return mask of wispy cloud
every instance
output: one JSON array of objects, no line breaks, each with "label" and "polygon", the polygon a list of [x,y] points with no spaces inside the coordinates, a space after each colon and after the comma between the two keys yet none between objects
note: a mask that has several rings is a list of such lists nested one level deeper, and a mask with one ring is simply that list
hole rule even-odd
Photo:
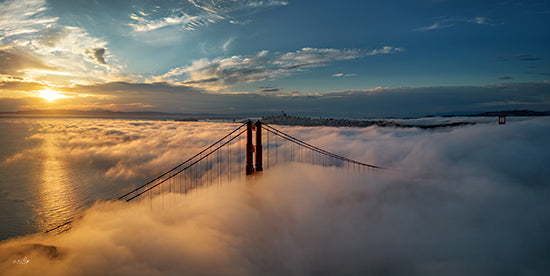
[{"label": "wispy cloud", "polygon": [[275,0],[265,1],[248,0],[242,1],[218,1],[191,0],[182,2],[180,7],[176,8],[172,8],[164,10],[160,7],[154,11],[147,13],[140,11],[136,11],[129,16],[132,21],[129,25],[137,32],[146,32],[155,30],[166,27],[175,27],[181,30],[192,30],[212,24],[227,21],[233,24],[246,24],[250,20],[241,18],[272,7],[283,6],[287,5],[288,1],[279,1]]},{"label": "wispy cloud", "polygon": [[234,38],[230,38],[223,44],[222,48],[224,52],[224,53],[228,51],[229,47],[234,40]]},{"label": "wispy cloud", "polygon": [[520,54],[513,57],[520,61],[536,61],[543,60],[543,58],[539,56],[531,54]]},{"label": "wispy cloud", "polygon": [[504,76],[502,77],[497,77],[496,80],[509,80],[514,79],[512,77],[508,76]]},{"label": "wispy cloud", "polygon": [[281,91],[283,89],[276,87],[261,87],[257,90],[256,90],[257,92],[262,93],[277,93]]},{"label": "wispy cloud", "polygon": [[32,69],[55,71],[58,69],[57,68],[48,66],[40,59],[32,55],[25,52],[13,49],[9,49],[9,52],[5,50],[0,50],[0,74],[9,75],[17,75],[21,70]]},{"label": "wispy cloud", "polygon": [[385,46],[371,50],[349,49],[315,48],[307,47],[295,51],[284,53],[272,53],[268,51],[260,51],[256,55],[248,56],[234,56],[227,58],[216,58],[212,60],[204,59],[196,60],[189,66],[174,68],[165,74],[160,76],[153,77],[152,81],[165,81],[173,84],[197,86],[215,90],[219,90],[238,83],[258,81],[269,79],[274,79],[290,75],[294,72],[305,70],[309,68],[313,68],[325,66],[330,63],[347,60],[352,60],[367,56],[398,53],[404,49],[389,46]]},{"label": "wispy cloud", "polygon": [[317,67],[325,65],[326,63],[345,60],[356,59],[362,56],[361,50],[357,49],[341,49],[319,48],[313,48],[307,47],[296,51],[283,54],[275,57],[273,63],[282,69],[290,70],[295,69],[311,67]]},{"label": "wispy cloud", "polygon": [[438,17],[436,21],[431,25],[420,27],[413,30],[418,31],[426,31],[442,29],[448,28],[454,26],[458,23],[469,23],[482,25],[486,25],[490,24],[490,19],[484,17],[479,16],[471,18],[448,17]]},{"label": "wispy cloud", "polygon": [[255,91],[258,93],[265,96],[274,97],[297,97],[301,96],[299,92],[293,91],[288,91],[283,88],[275,87],[258,87],[260,88]]},{"label": "wispy cloud", "polygon": [[[544,60],[544,58],[539,55],[526,53],[524,54],[520,54],[512,56],[497,56],[496,59],[500,61],[508,61],[512,60],[523,61],[527,61],[527,62]],[[534,65],[529,65],[528,68],[536,68],[536,66]]]},{"label": "wispy cloud", "polygon": [[489,24],[488,21],[488,19],[484,17],[475,17],[469,20],[468,21],[468,22],[473,23],[480,24],[484,25]]},{"label": "wispy cloud", "polygon": [[[17,65],[9,71],[13,76],[52,83],[66,84],[83,83],[93,81],[103,81],[120,71],[121,66],[117,65],[116,58],[108,53],[106,41],[92,36],[84,29],[78,27],[62,25],[57,17],[48,16],[48,7],[45,0],[33,0],[29,1],[7,1],[0,4],[0,48],[4,53],[4,57],[8,55],[16,57]],[[14,65],[14,59],[0,63],[0,71],[6,71],[6,66]],[[107,67],[106,57],[114,63]],[[31,57],[35,62],[30,62]],[[35,72],[38,68],[41,72]]]},{"label": "wispy cloud", "polygon": [[14,37],[31,34],[35,35],[42,30],[47,29],[55,24],[58,20],[58,18],[45,15],[46,9],[47,11],[46,2],[42,0],[36,0],[22,1],[12,0],[0,4],[0,42],[5,43],[8,41],[14,40]]},{"label": "wispy cloud", "polygon": [[428,26],[422,27],[415,29],[417,31],[423,31],[434,30],[447,28],[452,26],[455,24],[443,24],[442,22],[438,22]]},{"label": "wispy cloud", "polygon": [[365,55],[369,56],[373,55],[386,54],[390,54],[395,53],[402,52],[405,50],[402,48],[397,48],[389,46],[384,46],[381,48],[379,48],[371,50],[366,52]]},{"label": "wispy cloud", "polygon": [[332,74],[332,77],[353,77],[358,75],[356,74],[348,74],[340,73],[339,73]]}]

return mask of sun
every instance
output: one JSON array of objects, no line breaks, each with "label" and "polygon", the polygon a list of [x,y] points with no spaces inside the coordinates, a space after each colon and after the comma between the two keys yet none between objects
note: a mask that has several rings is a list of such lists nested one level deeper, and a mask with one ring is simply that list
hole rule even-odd
[{"label": "sun", "polygon": [[66,98],[67,96],[57,91],[52,90],[48,89],[43,90],[39,91],[39,97],[43,98],[49,101],[52,101],[61,98]]}]

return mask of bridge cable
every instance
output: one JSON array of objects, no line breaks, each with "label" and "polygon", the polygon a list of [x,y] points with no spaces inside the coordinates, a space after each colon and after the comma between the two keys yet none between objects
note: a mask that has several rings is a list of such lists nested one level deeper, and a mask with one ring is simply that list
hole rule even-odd
[{"label": "bridge cable", "polygon": [[[118,201],[129,195],[137,191],[158,180],[182,166],[199,156],[203,153],[207,151],[225,139],[233,134],[247,124],[244,123],[231,132],[211,145],[187,160],[181,163],[157,177],[149,181],[143,185],[117,198]],[[226,144],[232,141],[244,133],[247,130],[243,130],[237,135],[214,150],[204,157],[200,159],[176,173],[161,182],[162,183],[173,177],[178,174],[200,161],[214,152],[218,150]],[[69,225],[76,220],[83,217],[82,215],[72,218],[65,222],[53,228],[47,230],[43,233],[48,233],[65,226]],[[151,189],[146,189],[148,190],[142,192],[135,196],[131,198],[126,200],[127,202],[141,195]],[[152,187],[153,188],[159,185],[160,183]]]},{"label": "bridge cable", "polygon": [[243,122],[243,124],[225,136],[201,151],[185,161],[179,164],[173,168],[167,171],[154,179],[151,180],[139,187],[117,198],[117,200],[120,200],[129,195],[137,191],[158,180],[192,160],[213,147],[217,144],[219,143],[236,132],[244,126],[247,124]]},{"label": "bridge cable", "polygon": [[125,201],[128,202],[138,197],[156,187],[174,177],[184,171],[203,160],[204,159],[214,153],[218,151],[218,150],[234,140],[247,131],[245,129],[238,134],[232,138],[222,144],[202,157],[187,166],[175,173],[171,175],[167,178],[152,186],[142,191],[130,198]]},{"label": "bridge cable", "polygon": [[264,123],[262,123],[267,131],[273,134],[286,140],[321,154],[340,160],[345,162],[352,163],[366,167],[377,169],[385,169],[375,165],[368,164],[358,161],[341,156],[317,147],[283,132],[272,127]]}]

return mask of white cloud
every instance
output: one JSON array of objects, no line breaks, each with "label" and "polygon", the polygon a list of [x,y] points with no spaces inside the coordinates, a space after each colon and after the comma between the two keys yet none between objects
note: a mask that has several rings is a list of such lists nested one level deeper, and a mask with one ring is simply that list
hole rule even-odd
[{"label": "white cloud", "polygon": [[144,17],[140,17],[136,14],[132,14],[130,18],[137,22],[128,24],[136,31],[139,32],[144,32],[151,31],[165,27],[170,26],[177,26],[182,25],[184,29],[189,30],[194,30],[198,26],[203,25],[208,23],[210,21],[200,16],[192,16],[185,14],[178,16],[166,17],[158,19],[153,19],[149,20]]},{"label": "white cloud", "polygon": [[[174,68],[162,76],[151,77],[155,81],[165,81],[175,84],[197,86],[215,90],[219,90],[238,83],[259,81],[267,79],[274,79],[289,75],[296,71],[325,66],[330,63],[347,60],[357,59],[366,56],[397,53],[403,51],[403,49],[389,46],[367,51],[358,49],[344,49],[318,48],[306,47],[295,51],[284,53],[271,53],[265,50],[251,56],[242,56],[238,55],[227,58],[218,57],[212,60],[204,59],[194,61],[190,66]],[[348,78],[355,75],[347,74]]]},{"label": "white cloud", "polygon": [[348,74],[340,73],[339,73],[332,74],[332,77],[353,77],[358,75],[356,74]]},{"label": "white cloud", "polygon": [[45,11],[47,10],[46,2],[42,0],[35,0],[23,1],[11,0],[0,4],[0,42],[5,43],[17,36],[35,34],[54,25],[57,22],[58,18],[45,15]]},{"label": "white cloud", "polygon": [[289,3],[285,1],[257,1],[253,0],[237,1],[221,1],[189,0],[181,3],[181,7],[168,9],[163,11],[156,10],[152,13],[145,13],[142,11],[138,11],[130,15],[132,22],[128,24],[137,32],[147,32],[166,27],[176,27],[180,29],[189,31],[212,24],[227,21],[233,24],[245,24],[250,21],[248,19],[240,20],[241,14],[251,15],[255,13],[273,7],[284,6]]},{"label": "white cloud", "polygon": [[354,59],[361,57],[361,50],[357,49],[343,49],[321,48],[316,48],[306,47],[293,52],[290,52],[280,55],[273,63],[278,66],[285,69],[296,69],[308,67],[318,67],[330,62]]},{"label": "white cloud", "polygon": [[[102,81],[119,72],[121,68],[116,58],[106,51],[107,42],[99,38],[93,37],[84,29],[72,26],[66,26],[59,23],[57,18],[49,16],[47,4],[44,0],[34,0],[32,1],[7,1],[0,4],[0,45],[5,51],[13,53],[24,52],[38,60],[46,66],[57,69],[51,71],[61,71],[71,73],[64,78],[56,74],[33,73],[33,70],[21,69],[17,76],[29,78],[36,81],[46,81],[63,84],[88,83],[92,81]],[[96,49],[104,49],[100,56],[101,51],[91,55],[85,52],[91,53]],[[110,66],[105,66],[108,62]]]},{"label": "white cloud", "polygon": [[229,21],[231,24],[242,25],[246,25],[252,22],[251,20],[246,20],[242,21],[236,20],[231,20]]},{"label": "white cloud", "polygon": [[224,53],[228,51],[230,45],[234,40],[234,38],[230,38],[223,44],[222,48],[224,52]]},{"label": "white cloud", "polygon": [[473,18],[468,18],[450,17],[452,18],[444,17],[439,17],[437,21],[431,25],[422,27],[420,27],[413,30],[417,31],[425,31],[443,29],[455,26],[456,23],[471,23],[483,25],[488,25],[490,20],[489,18],[478,16]]},{"label": "white cloud", "polygon": [[390,54],[395,53],[402,52],[405,50],[402,48],[396,48],[389,46],[383,46],[382,48],[376,49],[371,50],[366,53],[367,56],[373,55],[386,54]]},{"label": "white cloud", "polygon": [[444,25],[440,23],[435,23],[429,26],[423,27],[421,27],[414,30],[421,31],[431,30],[442,29],[447,28],[453,26],[453,24],[448,24]]},{"label": "white cloud", "polygon": [[488,21],[488,19],[484,17],[476,17],[468,21],[470,22],[478,24],[489,24]]},{"label": "white cloud", "polygon": [[280,1],[276,0],[260,1],[255,0],[253,1],[248,1],[248,2],[244,4],[248,6],[248,7],[259,8],[277,6],[284,6],[288,5],[288,1]]}]

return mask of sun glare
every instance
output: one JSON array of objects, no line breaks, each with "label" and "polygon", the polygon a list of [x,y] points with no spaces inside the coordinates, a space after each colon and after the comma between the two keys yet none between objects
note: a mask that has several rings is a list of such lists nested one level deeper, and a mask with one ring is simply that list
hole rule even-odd
[{"label": "sun glare", "polygon": [[49,90],[43,90],[39,91],[39,97],[43,98],[49,101],[52,101],[60,98],[64,98],[68,96],[66,96],[57,91]]}]

